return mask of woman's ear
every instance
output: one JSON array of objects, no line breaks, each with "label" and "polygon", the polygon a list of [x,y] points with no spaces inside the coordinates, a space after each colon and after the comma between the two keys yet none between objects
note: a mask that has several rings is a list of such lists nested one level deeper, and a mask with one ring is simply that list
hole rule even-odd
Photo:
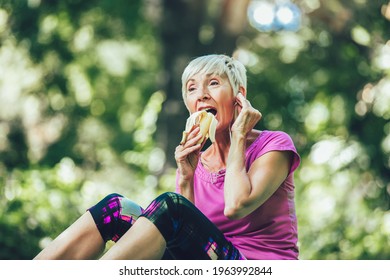
[{"label": "woman's ear", "polygon": [[239,93],[241,93],[246,99],[246,89],[242,86],[240,86],[238,92]]}]

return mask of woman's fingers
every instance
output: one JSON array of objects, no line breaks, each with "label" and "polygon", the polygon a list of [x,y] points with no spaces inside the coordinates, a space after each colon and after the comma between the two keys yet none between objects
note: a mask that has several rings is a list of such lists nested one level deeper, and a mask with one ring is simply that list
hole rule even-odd
[{"label": "woman's fingers", "polygon": [[247,100],[240,92],[236,97],[236,112],[237,116],[234,117],[236,117],[239,115],[243,112],[245,113],[243,114],[251,114],[253,110],[255,110],[252,106],[249,100]]},{"label": "woman's fingers", "polygon": [[189,155],[195,152],[201,148],[201,144],[197,144],[198,142],[202,137],[199,126],[195,126],[190,132],[187,137],[187,140],[183,143],[177,146],[175,152],[175,157],[177,161],[181,161],[186,160]]},{"label": "woman's fingers", "polygon": [[202,135],[200,132],[200,130],[199,125],[195,125],[189,133],[186,140],[182,145],[182,146],[186,147],[190,147],[195,145],[202,137]]},{"label": "woman's fingers", "polygon": [[240,108],[238,117],[235,121],[231,130],[241,133],[245,134],[249,132],[255,126],[257,122],[261,119],[262,115],[257,109],[253,108],[249,100],[248,100],[240,93],[239,93],[236,98],[236,102],[239,109]]},{"label": "woman's fingers", "polygon": [[252,106],[249,100],[248,100],[240,93],[239,93],[236,98],[236,102],[239,107],[241,107],[241,110],[238,112],[242,112],[243,111],[247,113],[245,114],[251,114],[256,113],[254,114],[260,113],[259,111],[252,107]]},{"label": "woman's fingers", "polygon": [[251,106],[249,100],[246,99],[242,94],[243,93],[238,93],[236,97],[237,104],[244,109],[245,108],[249,106]]}]

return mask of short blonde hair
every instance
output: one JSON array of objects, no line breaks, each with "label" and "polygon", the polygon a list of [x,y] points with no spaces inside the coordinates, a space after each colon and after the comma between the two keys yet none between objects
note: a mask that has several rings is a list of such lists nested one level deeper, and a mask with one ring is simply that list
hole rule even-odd
[{"label": "short blonde hair", "polygon": [[231,57],[225,55],[215,54],[210,54],[212,55],[207,55],[196,58],[190,62],[184,70],[182,76],[182,94],[185,104],[187,91],[186,85],[189,79],[195,75],[200,73],[206,75],[213,74],[221,76],[227,75],[228,79],[235,95],[239,92],[238,91],[241,86],[246,89],[247,83],[246,69],[244,65],[239,61]]}]

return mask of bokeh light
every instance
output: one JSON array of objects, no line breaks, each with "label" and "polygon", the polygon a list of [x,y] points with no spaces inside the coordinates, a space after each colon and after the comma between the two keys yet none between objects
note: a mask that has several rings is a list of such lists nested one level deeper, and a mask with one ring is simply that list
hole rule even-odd
[{"label": "bokeh light", "polygon": [[289,1],[277,1],[257,0],[253,0],[248,7],[248,18],[251,25],[255,28],[260,31],[276,31],[283,30],[296,31],[299,29],[301,22],[301,12],[298,6],[294,4]]}]

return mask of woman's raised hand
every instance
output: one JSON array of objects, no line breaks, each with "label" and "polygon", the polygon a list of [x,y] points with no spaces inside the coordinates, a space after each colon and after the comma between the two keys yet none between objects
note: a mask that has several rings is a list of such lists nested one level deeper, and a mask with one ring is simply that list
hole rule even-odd
[{"label": "woman's raised hand", "polygon": [[262,115],[259,110],[255,109],[247,99],[240,93],[238,93],[236,99],[236,104],[239,113],[233,124],[231,129],[233,134],[246,136],[254,127],[262,117]]}]

